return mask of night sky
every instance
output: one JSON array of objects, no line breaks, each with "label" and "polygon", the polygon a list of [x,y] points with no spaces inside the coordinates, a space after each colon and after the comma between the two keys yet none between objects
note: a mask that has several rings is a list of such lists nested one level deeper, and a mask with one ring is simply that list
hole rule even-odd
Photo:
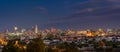
[{"label": "night sky", "polygon": [[29,29],[33,26],[37,24],[38,24],[40,29],[44,29],[54,27],[54,28],[65,29],[94,29],[101,28],[105,29],[110,28],[120,28],[120,0],[0,0],[0,31],[4,31],[6,29],[13,29],[14,26],[18,26],[20,28],[24,28]]}]

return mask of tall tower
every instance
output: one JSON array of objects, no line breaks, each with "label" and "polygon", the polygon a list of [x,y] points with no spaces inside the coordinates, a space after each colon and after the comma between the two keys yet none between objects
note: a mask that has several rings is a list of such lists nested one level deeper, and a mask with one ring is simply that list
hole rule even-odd
[{"label": "tall tower", "polygon": [[35,28],[35,33],[38,33],[38,25],[36,25]]},{"label": "tall tower", "polygon": [[5,32],[7,35],[9,32],[9,30],[7,28]]},{"label": "tall tower", "polygon": [[18,27],[16,25],[14,28],[14,32],[17,33],[18,29]]},{"label": "tall tower", "polygon": [[27,29],[22,28],[21,32],[24,33],[26,30]]}]

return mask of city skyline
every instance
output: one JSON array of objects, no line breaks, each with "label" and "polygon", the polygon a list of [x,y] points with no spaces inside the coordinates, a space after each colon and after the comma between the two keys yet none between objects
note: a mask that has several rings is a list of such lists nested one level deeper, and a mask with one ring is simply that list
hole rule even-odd
[{"label": "city skyline", "polygon": [[40,30],[41,29],[47,29],[53,27],[59,29],[96,29],[101,28],[105,29],[110,28],[114,28],[119,29],[120,27],[120,23],[119,25],[120,19],[119,15],[120,13],[120,1],[118,0],[58,0],[60,1],[52,0],[34,0],[29,1],[27,0],[0,0],[0,22],[0,31],[5,31],[3,30],[8,29],[12,30],[14,26],[18,26],[20,28],[25,28],[29,29],[33,26],[37,24],[38,24]]}]

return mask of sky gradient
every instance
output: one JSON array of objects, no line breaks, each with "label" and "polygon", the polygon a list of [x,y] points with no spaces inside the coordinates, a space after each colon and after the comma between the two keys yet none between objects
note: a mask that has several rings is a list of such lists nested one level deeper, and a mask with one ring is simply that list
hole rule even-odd
[{"label": "sky gradient", "polygon": [[38,24],[40,29],[44,29],[52,27],[63,29],[94,29],[101,28],[105,29],[110,28],[120,28],[120,1],[118,0],[0,0],[0,31],[4,31],[6,29],[11,29],[15,26],[18,26],[20,28],[25,28],[29,29],[34,25]]}]

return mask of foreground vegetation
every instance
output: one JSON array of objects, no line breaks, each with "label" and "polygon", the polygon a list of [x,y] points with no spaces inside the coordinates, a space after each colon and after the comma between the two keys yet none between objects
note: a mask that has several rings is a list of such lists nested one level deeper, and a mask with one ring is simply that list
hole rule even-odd
[{"label": "foreground vegetation", "polygon": [[81,43],[77,44],[73,43],[75,42],[71,43],[68,43],[64,42],[66,43],[62,43],[58,45],[56,45],[48,46],[44,44],[42,39],[41,38],[40,36],[39,38],[37,38],[30,40],[30,42],[28,44],[24,41],[22,41],[18,39],[16,39],[8,41],[7,45],[5,46],[4,47],[2,51],[3,52],[81,52],[83,51],[79,50],[79,48],[86,47],[90,46],[89,45],[89,44],[93,44],[93,47],[97,50],[96,48],[98,47],[107,46],[111,46],[112,48],[116,48],[118,44],[119,46],[120,44],[120,42],[110,42],[103,40],[102,39],[102,43],[100,42],[101,43],[97,42],[94,42],[94,41],[82,44]]}]

